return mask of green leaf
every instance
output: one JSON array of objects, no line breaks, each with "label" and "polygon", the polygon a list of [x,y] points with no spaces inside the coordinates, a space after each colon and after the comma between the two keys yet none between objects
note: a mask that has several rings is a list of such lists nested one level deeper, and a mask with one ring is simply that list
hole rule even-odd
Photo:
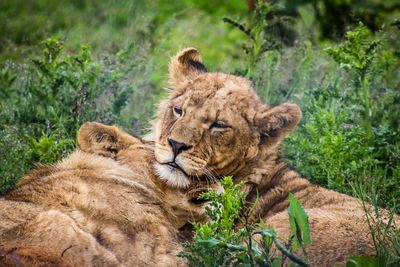
[{"label": "green leaf", "polygon": [[355,256],[350,258],[349,258],[346,264],[346,267],[375,267],[379,266],[379,260],[377,257],[369,256]]},{"label": "green leaf", "polygon": [[289,193],[289,198],[290,204],[288,209],[291,231],[295,236],[299,246],[307,246],[311,244],[311,234],[308,219],[308,215],[301,204],[297,200],[292,193]]},{"label": "green leaf", "polygon": [[282,266],[282,259],[280,258],[275,258],[272,262],[272,267],[278,267]]},{"label": "green leaf", "polygon": [[212,248],[221,244],[221,241],[216,239],[212,237],[209,239],[205,240],[201,239],[197,240],[197,243],[201,245],[204,245],[205,247]]},{"label": "green leaf", "polygon": [[229,250],[234,251],[244,251],[246,248],[244,246],[240,245],[236,245],[228,243],[227,242],[226,246]]}]

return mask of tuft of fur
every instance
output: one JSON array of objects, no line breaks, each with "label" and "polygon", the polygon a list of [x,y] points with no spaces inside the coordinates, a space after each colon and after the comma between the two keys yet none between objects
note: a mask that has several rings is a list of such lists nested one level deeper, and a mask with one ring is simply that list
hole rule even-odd
[{"label": "tuft of fur", "polygon": [[[280,143],[289,133],[293,131],[301,118],[300,108],[296,104],[286,103],[274,107],[262,102],[247,79],[219,72],[211,73],[197,70],[185,62],[189,59],[200,60],[198,49],[188,48],[180,52],[171,60],[169,72],[171,89],[168,97],[160,104],[152,135],[156,143],[155,157],[159,164],[163,165],[175,162],[186,175],[177,177],[172,170],[164,169],[160,175],[172,185],[179,186],[184,185],[183,178],[188,182],[192,180],[218,179],[223,176],[232,175],[236,181],[244,180],[248,181],[244,190],[248,193],[247,200],[251,203],[259,199],[251,222],[256,222],[261,218],[275,227],[281,236],[287,237],[290,232],[287,215],[288,197],[290,191],[303,204],[310,216],[313,243],[307,250],[311,264],[317,266],[330,266],[343,263],[351,255],[374,255],[374,249],[363,207],[357,199],[314,185],[289,168],[283,161],[280,151]],[[171,139],[190,148],[175,155],[169,143]],[[180,112],[176,113],[176,107]]]},{"label": "tuft of fur", "polygon": [[11,266],[178,266],[185,265],[184,261],[176,256],[182,249],[179,243],[179,229],[191,221],[201,221],[206,219],[204,205],[196,205],[190,201],[209,189],[221,190],[217,183],[192,183],[184,189],[175,189],[162,182],[153,171],[154,155],[154,144],[131,136],[112,126],[107,126],[97,123],[86,123],[80,129],[78,139],[81,149],[53,166],[43,166],[24,177],[15,188],[0,200],[0,265]]}]

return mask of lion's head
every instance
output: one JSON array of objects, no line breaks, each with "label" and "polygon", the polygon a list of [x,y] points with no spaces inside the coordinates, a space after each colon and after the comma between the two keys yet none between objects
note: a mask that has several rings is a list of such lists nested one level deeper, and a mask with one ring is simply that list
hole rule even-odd
[{"label": "lion's head", "polygon": [[161,177],[171,185],[178,187],[187,187],[192,179],[212,178],[227,175],[239,175],[261,154],[269,150],[278,150],[277,146],[284,137],[295,128],[301,117],[301,111],[297,105],[286,103],[273,107],[262,102],[253,89],[249,81],[241,77],[217,72],[208,72],[203,64],[198,50],[194,48],[187,48],[176,55],[171,61],[169,67],[169,82],[171,91],[167,99],[160,105],[155,126],[155,139],[156,145],[155,156],[157,161],[155,168]]}]

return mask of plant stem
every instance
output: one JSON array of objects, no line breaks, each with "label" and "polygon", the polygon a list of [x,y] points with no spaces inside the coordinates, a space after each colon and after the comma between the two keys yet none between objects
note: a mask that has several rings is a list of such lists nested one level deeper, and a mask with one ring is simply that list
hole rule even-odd
[{"label": "plant stem", "polygon": [[289,259],[298,264],[301,266],[309,266],[309,264],[298,257],[294,254],[289,251],[286,247],[275,238],[273,240],[274,243],[281,252],[289,258]]}]

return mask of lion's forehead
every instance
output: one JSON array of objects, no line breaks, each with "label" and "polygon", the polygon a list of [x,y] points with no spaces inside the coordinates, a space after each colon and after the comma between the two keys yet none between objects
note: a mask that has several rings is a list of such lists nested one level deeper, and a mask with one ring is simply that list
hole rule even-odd
[{"label": "lion's forehead", "polygon": [[259,100],[257,95],[249,84],[228,79],[223,82],[217,82],[205,83],[201,80],[198,82],[193,82],[187,85],[187,87],[184,93],[176,97],[176,101],[181,103],[182,105],[190,107],[198,107],[209,106],[216,107],[235,106],[245,108],[241,106],[248,106]]},{"label": "lion's forehead", "polygon": [[178,92],[182,96],[186,98],[190,97],[191,104],[195,105],[203,102],[211,98],[227,98],[225,97],[233,98],[238,97],[242,98],[244,97],[250,100],[254,100],[258,98],[249,81],[241,77],[233,76],[228,74],[218,73],[207,73],[201,75],[195,79],[190,81],[183,86]]}]

